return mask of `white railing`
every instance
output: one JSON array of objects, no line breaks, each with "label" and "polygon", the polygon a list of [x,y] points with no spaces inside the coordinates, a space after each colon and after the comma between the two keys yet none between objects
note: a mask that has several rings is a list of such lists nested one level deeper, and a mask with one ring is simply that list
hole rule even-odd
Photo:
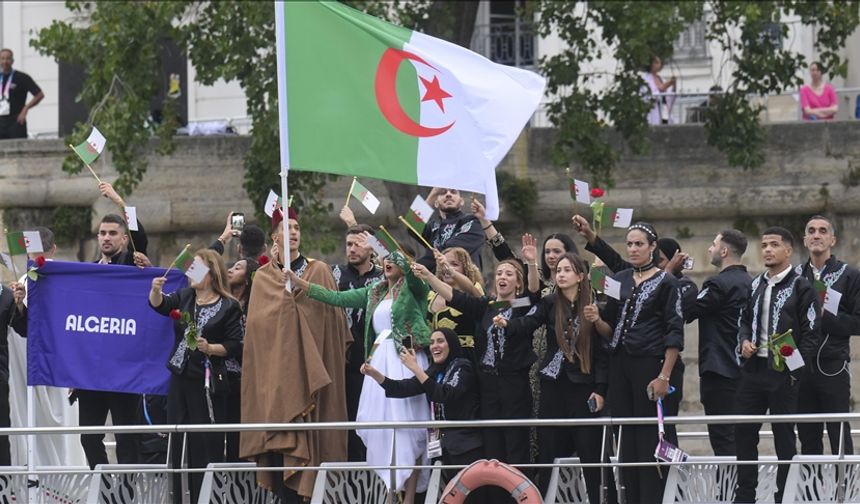
[{"label": "white railing", "polygon": [[[802,121],[802,116],[798,91],[789,91],[784,93],[761,96],[753,95],[747,97],[752,103],[763,105],[763,110],[760,117],[762,123],[767,124]],[[679,92],[677,93],[666,93],[662,95],[675,97],[675,101],[671,111],[671,124],[690,124],[703,123],[706,104],[711,96],[718,96],[722,93],[694,92],[696,93]],[[857,104],[860,87],[835,88],[839,106],[835,120],[857,120]],[[537,128],[546,128],[553,127],[547,113],[549,101],[543,101],[533,115],[529,126]]]}]

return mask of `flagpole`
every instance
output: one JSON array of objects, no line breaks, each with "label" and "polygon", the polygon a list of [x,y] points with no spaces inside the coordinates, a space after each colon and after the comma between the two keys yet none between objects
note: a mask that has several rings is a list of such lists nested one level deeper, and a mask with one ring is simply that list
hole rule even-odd
[{"label": "flagpole", "polygon": [[186,245],[183,249],[171,263],[165,272],[162,278],[166,278],[168,274],[171,270],[175,264],[176,260],[177,259],[186,251],[190,248],[191,244],[186,244]]},{"label": "flagpole", "polygon": [[73,145],[69,144],[69,147],[74,151],[89,170],[95,178],[100,185],[102,182],[96,173],[90,165],[90,164],[83,160],[80,155],[75,150]]},{"label": "flagpole", "polygon": [[[285,24],[284,19],[285,11],[283,2],[275,2],[275,13],[276,55],[277,71],[279,127],[281,170],[280,175],[283,201],[287,202],[287,207],[284,211],[284,217],[282,222],[284,238],[283,254],[284,266],[287,270],[292,267],[289,254],[288,213],[290,201],[288,195],[288,175],[290,167],[287,91],[287,74]],[[291,283],[289,279],[285,284],[286,291],[291,292]]]},{"label": "flagpole", "polygon": [[[568,181],[569,189],[570,191],[570,184],[573,183],[575,188],[575,181],[571,176],[569,167],[565,169]],[[573,200],[574,212],[575,215],[578,215],[578,201],[576,197],[576,189],[574,189],[574,196]]]},{"label": "flagpole", "polygon": [[398,218],[407,228],[413,232],[422,243],[428,250],[435,250],[435,248],[427,242],[425,238],[412,227],[402,216],[398,216]]},{"label": "flagpole", "polygon": [[349,206],[350,200],[357,178],[357,177],[354,176],[351,184],[347,194],[345,203],[345,207]]}]

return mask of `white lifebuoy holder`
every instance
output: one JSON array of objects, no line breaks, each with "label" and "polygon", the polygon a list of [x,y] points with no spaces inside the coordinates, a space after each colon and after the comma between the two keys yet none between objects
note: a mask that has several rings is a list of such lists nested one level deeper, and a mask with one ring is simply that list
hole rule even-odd
[{"label": "white lifebuoy holder", "polygon": [[495,459],[491,460],[482,459],[461,470],[446,486],[442,494],[439,504],[463,504],[470,493],[481,486],[491,485],[500,487],[509,492],[516,502],[523,504],[542,504],[543,500],[537,488],[532,481],[516,468]]}]

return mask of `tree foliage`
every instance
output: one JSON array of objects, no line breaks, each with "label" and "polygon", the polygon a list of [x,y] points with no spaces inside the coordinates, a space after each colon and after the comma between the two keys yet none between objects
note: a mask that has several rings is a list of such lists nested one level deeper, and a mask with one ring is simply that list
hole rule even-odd
[{"label": "tree foliage", "polygon": [[[650,106],[643,98],[641,73],[648,65],[652,56],[671,57],[674,42],[690,22],[705,19],[707,39],[728,53],[733,67],[730,84],[715,107],[709,108],[705,120],[708,142],[725,153],[730,164],[753,169],[763,163],[764,131],[758,120],[762,107],[751,100],[750,96],[784,92],[802,84],[801,71],[807,63],[803,55],[782,47],[781,41],[788,33],[788,25],[780,23],[784,16],[798,16],[802,25],[816,25],[815,47],[830,75],[846,75],[847,62],[838,55],[847,37],[858,27],[858,4],[854,2],[790,2],[778,1],[742,2],[586,2],[543,0],[534,7],[537,26],[541,34],[557,33],[567,47],[559,54],[544,58],[541,64],[548,79],[548,88],[553,97],[548,112],[550,119],[559,130],[556,156],[561,165],[577,160],[596,183],[612,183],[611,171],[619,157],[620,151],[610,143],[607,133],[614,128],[634,153],[644,153],[648,148],[646,114]],[[617,62],[614,70],[601,71],[597,63],[608,56]],[[776,26],[780,36],[768,36]]]}]

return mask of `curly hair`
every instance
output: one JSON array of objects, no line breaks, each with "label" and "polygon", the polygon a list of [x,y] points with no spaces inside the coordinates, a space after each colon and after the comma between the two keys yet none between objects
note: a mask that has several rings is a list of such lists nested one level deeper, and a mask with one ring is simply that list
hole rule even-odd
[{"label": "curly hair", "polygon": [[[483,281],[480,269],[474,264],[469,253],[464,248],[458,247],[451,247],[442,251],[443,254],[452,253],[454,254],[458,262],[463,265],[464,274],[473,284],[477,284],[483,286]],[[437,266],[437,275],[440,274]]]}]

